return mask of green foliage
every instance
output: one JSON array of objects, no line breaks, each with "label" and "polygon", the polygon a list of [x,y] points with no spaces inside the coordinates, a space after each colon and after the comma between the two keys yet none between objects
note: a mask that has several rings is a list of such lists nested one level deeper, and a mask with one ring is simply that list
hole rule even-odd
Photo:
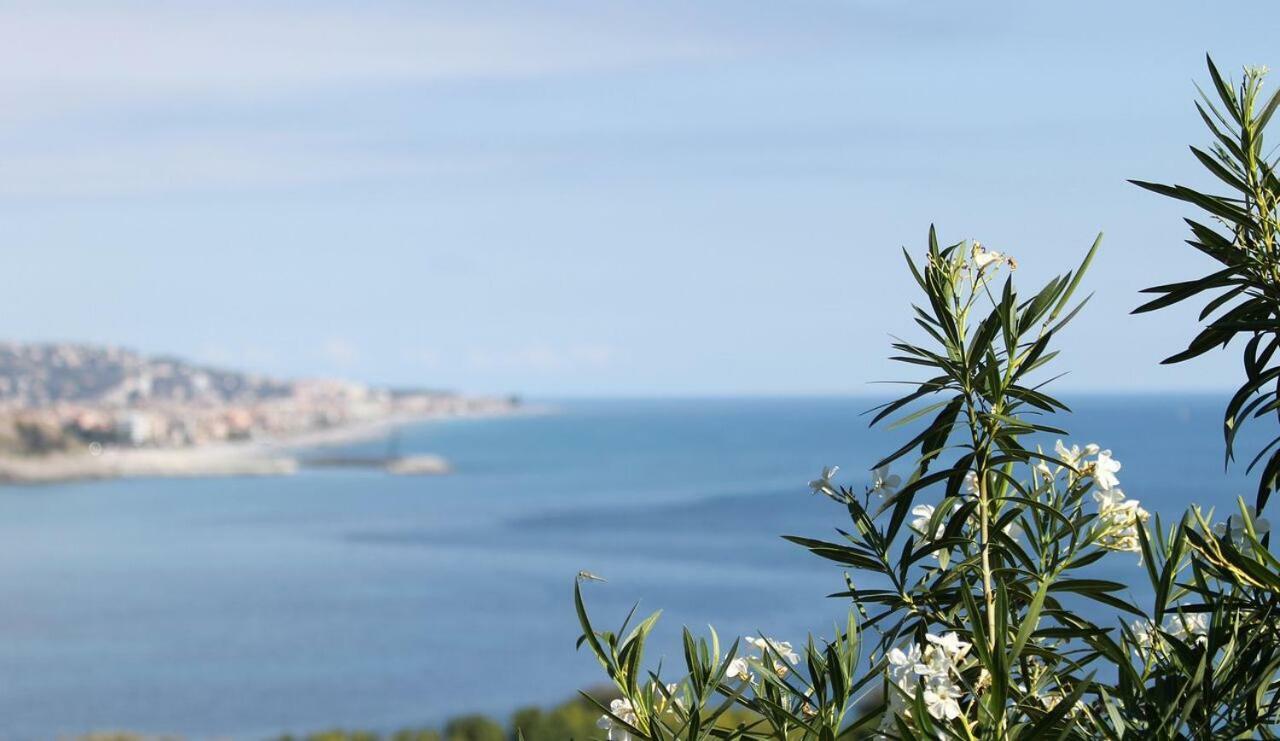
[{"label": "green foliage", "polygon": [[494,720],[480,715],[461,716],[447,723],[443,732],[430,728],[404,729],[385,735],[368,731],[335,729],[300,736],[282,736],[277,741],[333,741],[565,741],[573,739],[584,741],[595,737],[598,731],[597,722],[599,713],[592,701],[579,697],[548,709],[531,707],[517,710],[506,728]]},{"label": "green foliage", "polygon": [[[1212,136],[1208,149],[1190,148],[1199,163],[1227,189],[1224,195],[1209,194],[1186,186],[1133,181],[1142,188],[1191,204],[1204,213],[1203,220],[1185,219],[1193,234],[1187,243],[1215,260],[1221,267],[1201,278],[1145,289],[1160,296],[1140,306],[1134,313],[1155,311],[1207,293],[1210,297],[1198,318],[1209,321],[1184,350],[1166,359],[1165,363],[1183,362],[1229,343],[1239,335],[1244,341],[1243,360],[1246,379],[1226,407],[1223,425],[1227,461],[1233,460],[1236,434],[1247,419],[1280,414],[1280,313],[1280,227],[1276,221],[1280,207],[1280,182],[1276,175],[1276,164],[1264,147],[1264,131],[1280,103],[1280,90],[1264,100],[1261,89],[1266,69],[1247,67],[1242,81],[1234,88],[1207,59],[1214,94],[1201,93],[1202,101],[1195,106]],[[1280,482],[1280,436],[1276,437],[1251,460],[1248,471],[1263,463],[1254,506],[1261,511]]]},{"label": "green foliage", "polygon": [[[912,308],[931,345],[895,341],[896,360],[931,374],[908,394],[878,409],[873,425],[899,415],[894,427],[931,419],[913,439],[877,463],[877,469],[915,453],[913,472],[899,492],[880,481],[859,497],[852,489],[823,487],[821,491],[845,506],[854,525],[843,544],[790,538],[820,556],[853,567],[887,588],[850,588],[845,594],[871,613],[864,624],[881,635],[871,656],[874,662],[899,658],[904,638],[913,651],[929,652],[930,636],[953,634],[973,648],[973,657],[957,656],[951,672],[935,681],[981,702],[980,713],[960,721],[965,733],[1013,738],[1046,733],[1085,733],[1082,717],[1046,709],[1043,697],[1081,696],[1090,689],[1104,629],[1082,618],[1064,598],[1085,598],[1113,611],[1134,609],[1113,595],[1126,585],[1071,575],[1111,551],[1136,549],[1135,525],[1143,514],[1136,504],[1117,522],[1087,508],[1099,461],[1086,463],[1079,454],[1053,457],[1023,444],[1034,433],[1066,434],[1039,418],[1067,408],[1031,379],[1055,356],[1050,342],[1079,308],[1069,303],[1099,245],[1096,240],[1078,270],[1053,279],[1029,298],[1020,298],[1010,275],[999,281],[997,271],[1009,259],[969,242],[941,248],[932,229],[924,264],[906,260],[927,301]],[[900,718],[910,715],[913,732],[937,732],[923,701],[910,673],[886,687],[889,711]],[[916,505],[922,494],[941,488],[935,504]],[[917,517],[904,529],[909,513]]]},{"label": "green foliage", "polygon": [[[684,676],[670,684],[643,666],[644,646],[658,618],[656,613],[629,630],[630,615],[617,632],[596,630],[588,617],[580,583],[574,590],[582,637],[622,696],[599,708],[608,739],[838,739],[851,738],[1040,739],[1166,739],[1273,738],[1280,721],[1280,561],[1270,551],[1263,522],[1243,501],[1222,523],[1196,507],[1168,529],[1122,492],[1112,451],[1057,443],[1048,454],[1035,442],[1066,433],[1052,423],[1068,407],[1047,393],[1042,374],[1055,357],[1051,342],[1082,306],[1072,299],[1099,245],[1096,241],[1079,266],[1023,298],[1012,281],[1013,259],[969,241],[942,247],[932,228],[923,260],[906,262],[923,298],[911,311],[922,340],[894,340],[895,359],[919,374],[902,397],[873,410],[872,423],[915,430],[909,440],[873,465],[871,485],[860,491],[834,482],[836,468],[828,468],[809,486],[844,508],[850,523],[833,541],[790,535],[787,539],[846,569],[846,588],[832,596],[851,599],[848,623],[826,640],[810,638],[799,653],[784,641],[749,637],[724,649],[713,629],[706,640],[684,633]],[[1209,154],[1194,149],[1198,159],[1239,194],[1216,198],[1179,186],[1139,185],[1196,204],[1229,230],[1229,237],[1193,221],[1194,244],[1227,267],[1201,280],[1150,289],[1162,296],[1139,309],[1144,312],[1218,289],[1201,319],[1222,311],[1174,362],[1191,358],[1245,333],[1246,383],[1227,408],[1227,457],[1242,420],[1280,411],[1280,273],[1275,214],[1280,187],[1261,149],[1262,130],[1277,107],[1277,96],[1260,105],[1261,72],[1251,70],[1235,90],[1209,65],[1225,115],[1207,101],[1201,112],[1218,140]],[[1093,566],[1113,552],[1131,553],[1154,594],[1150,606],[1132,604],[1127,581],[1098,579]],[[1264,505],[1280,474],[1280,436],[1253,463],[1270,455],[1261,475],[1256,505]],[[909,465],[905,481],[888,470],[901,462]]]},{"label": "green foliage", "polygon": [[[849,737],[879,720],[879,734],[1019,738],[1052,733],[1085,737],[1094,732],[1084,714],[1066,712],[1093,687],[1094,665],[1111,647],[1099,642],[1106,630],[1081,618],[1069,602],[1085,598],[1114,611],[1137,611],[1114,595],[1126,585],[1071,575],[1112,550],[1138,550],[1136,530],[1145,513],[1135,505],[1096,512],[1085,505],[1096,484],[1113,489],[1109,451],[1086,463],[1077,450],[1065,461],[1023,443],[1035,433],[1064,434],[1040,418],[1067,407],[1045,393],[1035,376],[1054,357],[1050,342],[1080,307],[1071,300],[1098,246],[1094,243],[1079,269],[1054,279],[1025,299],[1000,269],[1015,267],[1011,259],[968,242],[941,247],[932,229],[923,262],[906,261],[925,299],[912,310],[927,343],[895,342],[896,360],[927,373],[903,397],[878,409],[872,424],[896,418],[892,426],[920,426],[911,440],[876,463],[875,483],[862,493],[832,484],[830,469],[811,486],[843,506],[852,522],[841,543],[794,536],[788,539],[851,570],[847,589],[837,594],[854,600],[848,623],[826,640],[809,638],[802,653],[772,639],[749,639],[758,654],[747,657],[737,641],[724,652],[713,630],[708,641],[684,633],[686,677],[670,685],[641,669],[642,649],[658,615],[616,633],[596,631],[588,618],[579,587],[574,591],[584,638],[625,699],[600,709],[616,731],[644,739],[726,738],[720,719],[736,705],[758,720],[736,729],[739,738],[814,739]],[[912,472],[900,490],[886,466],[912,456]],[[865,656],[860,630],[876,635]],[[940,671],[915,671],[923,663],[936,662]]]},{"label": "green foliage", "polygon": [[422,729],[418,730],[401,730],[394,733],[390,736],[389,741],[443,741],[440,733],[431,729]]},{"label": "green foliage", "polygon": [[481,715],[470,715],[451,720],[445,727],[444,735],[445,741],[506,741],[507,735],[502,726],[493,720]]}]

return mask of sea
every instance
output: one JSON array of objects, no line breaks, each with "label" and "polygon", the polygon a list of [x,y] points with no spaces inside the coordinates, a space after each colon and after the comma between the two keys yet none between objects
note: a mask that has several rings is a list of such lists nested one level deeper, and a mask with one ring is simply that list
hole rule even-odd
[{"label": "sea", "polygon": [[[713,625],[725,641],[758,632],[798,644],[808,635],[828,635],[848,613],[841,569],[781,539],[784,533],[831,539],[848,520],[844,510],[806,487],[825,465],[840,465],[837,482],[863,486],[871,465],[904,434],[868,428],[866,397],[652,400],[550,400],[548,414],[423,423],[394,435],[308,454],[435,453],[450,459],[456,473],[435,477],[395,476],[378,470],[317,468],[290,477],[120,480],[0,488],[0,739],[49,739],[111,729],[194,738],[263,739],[336,727],[382,730],[439,724],[454,714],[481,712],[503,719],[522,706],[555,704],[606,680],[591,654],[574,648],[580,630],[571,598],[576,575],[584,569],[606,579],[583,586],[589,611],[600,628],[614,628],[635,604],[640,615],[663,610],[645,663],[675,673],[681,627],[705,635]],[[1114,451],[1125,491],[1150,510],[1175,519],[1192,503],[1226,509],[1253,490],[1241,466],[1224,467],[1220,414],[1227,395],[1066,396],[1073,412],[1052,419],[1078,444],[1095,442]],[[1132,600],[1146,600],[1145,573],[1131,553],[1106,558],[1110,577],[1133,585]]]}]

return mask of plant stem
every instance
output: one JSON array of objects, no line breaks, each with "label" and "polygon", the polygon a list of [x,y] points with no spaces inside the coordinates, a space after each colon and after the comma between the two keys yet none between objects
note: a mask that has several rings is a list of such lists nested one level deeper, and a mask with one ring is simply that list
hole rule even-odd
[{"label": "plant stem", "polygon": [[984,598],[985,602],[988,646],[993,653],[996,649],[996,628],[995,599],[989,553],[990,547],[989,518],[989,504],[985,469],[977,472],[978,482],[980,529],[980,549]]}]

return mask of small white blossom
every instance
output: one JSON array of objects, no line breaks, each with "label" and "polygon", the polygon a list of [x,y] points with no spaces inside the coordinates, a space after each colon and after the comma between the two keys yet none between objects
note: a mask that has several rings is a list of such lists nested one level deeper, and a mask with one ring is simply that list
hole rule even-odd
[{"label": "small white blossom", "polygon": [[928,646],[924,652],[919,645],[912,644],[905,650],[895,647],[887,653],[887,677],[901,692],[890,692],[888,709],[881,726],[882,730],[894,728],[896,716],[911,721],[910,706],[907,700],[916,698],[918,690],[923,687],[922,700],[931,716],[939,720],[953,720],[961,715],[960,701],[964,690],[955,682],[957,666],[972,646],[961,640],[954,631],[941,636],[926,634]]},{"label": "small white blossom", "polygon": [[[1245,540],[1246,532],[1244,520],[1237,514],[1232,514],[1226,522],[1215,525],[1212,532],[1220,538],[1228,538],[1238,546],[1242,546]],[[1270,531],[1270,524],[1268,519],[1259,517],[1255,508],[1247,505],[1245,508],[1253,525],[1255,533],[1260,536]]]},{"label": "small white blossom", "polygon": [[929,526],[935,511],[935,506],[928,504],[920,504],[913,507],[910,513],[914,516],[910,524],[910,528],[929,541],[942,537],[944,529],[941,523],[935,528],[932,535],[929,534]]},{"label": "small white blossom", "polygon": [[1078,445],[1074,445],[1068,449],[1060,439],[1056,441],[1054,450],[1059,459],[1071,468],[1078,469],[1080,460],[1082,456],[1081,451]]},{"label": "small white blossom", "polygon": [[1101,490],[1093,492],[1093,498],[1099,505],[1100,512],[1107,512],[1122,506],[1126,500],[1126,496],[1120,487],[1115,487],[1108,490]]},{"label": "small white blossom", "polygon": [[839,466],[824,467],[823,467],[820,477],[809,482],[809,487],[816,493],[833,493],[835,490],[832,484],[832,479],[839,470]]},{"label": "small white blossom", "polygon": [[976,266],[981,270],[993,264],[998,265],[1005,262],[1009,262],[1012,266],[1012,260],[999,252],[985,249],[980,242],[974,241],[972,245],[971,258]]},{"label": "small white blossom", "polygon": [[750,671],[750,667],[745,658],[737,657],[731,661],[726,670],[726,676],[730,678],[745,682],[754,682],[754,676]]},{"label": "small white blossom", "polygon": [[951,656],[941,648],[934,646],[930,646],[924,650],[921,661],[915,665],[914,669],[916,674],[926,678],[949,676],[954,666],[954,662]]},{"label": "small white blossom", "polygon": [[[771,638],[744,636],[745,642],[757,648],[761,653],[760,659],[771,658],[774,654],[794,666],[799,663],[800,657],[789,642],[779,641]],[[774,661],[774,671],[780,676],[786,674],[788,669],[785,663]]]},{"label": "small white blossom", "polygon": [[[618,723],[609,715],[602,715],[597,722],[597,727],[607,731],[607,741],[632,741],[632,737],[626,727]],[[612,700],[609,711],[628,725],[635,726],[638,720],[630,700],[623,698]]]},{"label": "small white blossom", "polygon": [[1165,631],[1175,637],[1183,640],[1194,638],[1197,643],[1206,643],[1209,629],[1209,616],[1203,613],[1178,613],[1169,615],[1165,622]]},{"label": "small white blossom", "polygon": [[1098,545],[1111,550],[1141,553],[1141,544],[1138,531],[1149,520],[1149,513],[1139,505],[1139,500],[1128,499],[1122,489],[1117,486],[1106,489],[1102,489],[1094,492],[1093,497],[1098,504]]},{"label": "small white blossom", "polygon": [[961,661],[971,648],[972,644],[961,640],[958,634],[953,631],[939,636],[931,634],[926,634],[926,640],[946,653],[953,663]]},{"label": "small white blossom", "polygon": [[872,470],[872,491],[878,492],[883,496],[892,496],[901,484],[901,479],[898,475],[890,473],[888,464]]},{"label": "small white blossom", "polygon": [[1121,469],[1121,464],[1112,458],[1111,450],[1101,450],[1092,464],[1092,472],[1095,485],[1103,491],[1107,491],[1119,485],[1119,481],[1114,474]]},{"label": "small white blossom", "polygon": [[959,700],[962,695],[961,688],[948,678],[940,677],[935,677],[926,684],[923,695],[923,699],[929,714],[938,720],[954,720],[961,715]]},{"label": "small white blossom", "polygon": [[889,665],[887,669],[889,679],[901,689],[909,694],[914,695],[916,682],[917,670],[921,660],[921,651],[918,645],[911,644],[905,652],[898,648],[892,648],[887,655]]},{"label": "small white blossom", "polygon": [[963,482],[962,490],[965,495],[971,497],[977,496],[980,490],[978,476],[976,472],[972,471],[968,471],[965,475]]},{"label": "small white blossom", "polygon": [[1140,648],[1149,648],[1154,645],[1158,634],[1154,625],[1149,620],[1143,619],[1139,619],[1130,624],[1130,628]]}]

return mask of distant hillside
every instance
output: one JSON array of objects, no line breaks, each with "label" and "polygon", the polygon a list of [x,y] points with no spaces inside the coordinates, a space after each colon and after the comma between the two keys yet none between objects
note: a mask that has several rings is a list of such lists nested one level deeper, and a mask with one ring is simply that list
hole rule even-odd
[{"label": "distant hillside", "polygon": [[170,357],[149,357],[118,347],[60,343],[0,343],[0,406],[40,409],[62,401],[99,406],[131,406],[155,402],[176,402],[222,404],[242,404],[289,396],[295,391],[293,383],[256,375],[200,366]]}]

